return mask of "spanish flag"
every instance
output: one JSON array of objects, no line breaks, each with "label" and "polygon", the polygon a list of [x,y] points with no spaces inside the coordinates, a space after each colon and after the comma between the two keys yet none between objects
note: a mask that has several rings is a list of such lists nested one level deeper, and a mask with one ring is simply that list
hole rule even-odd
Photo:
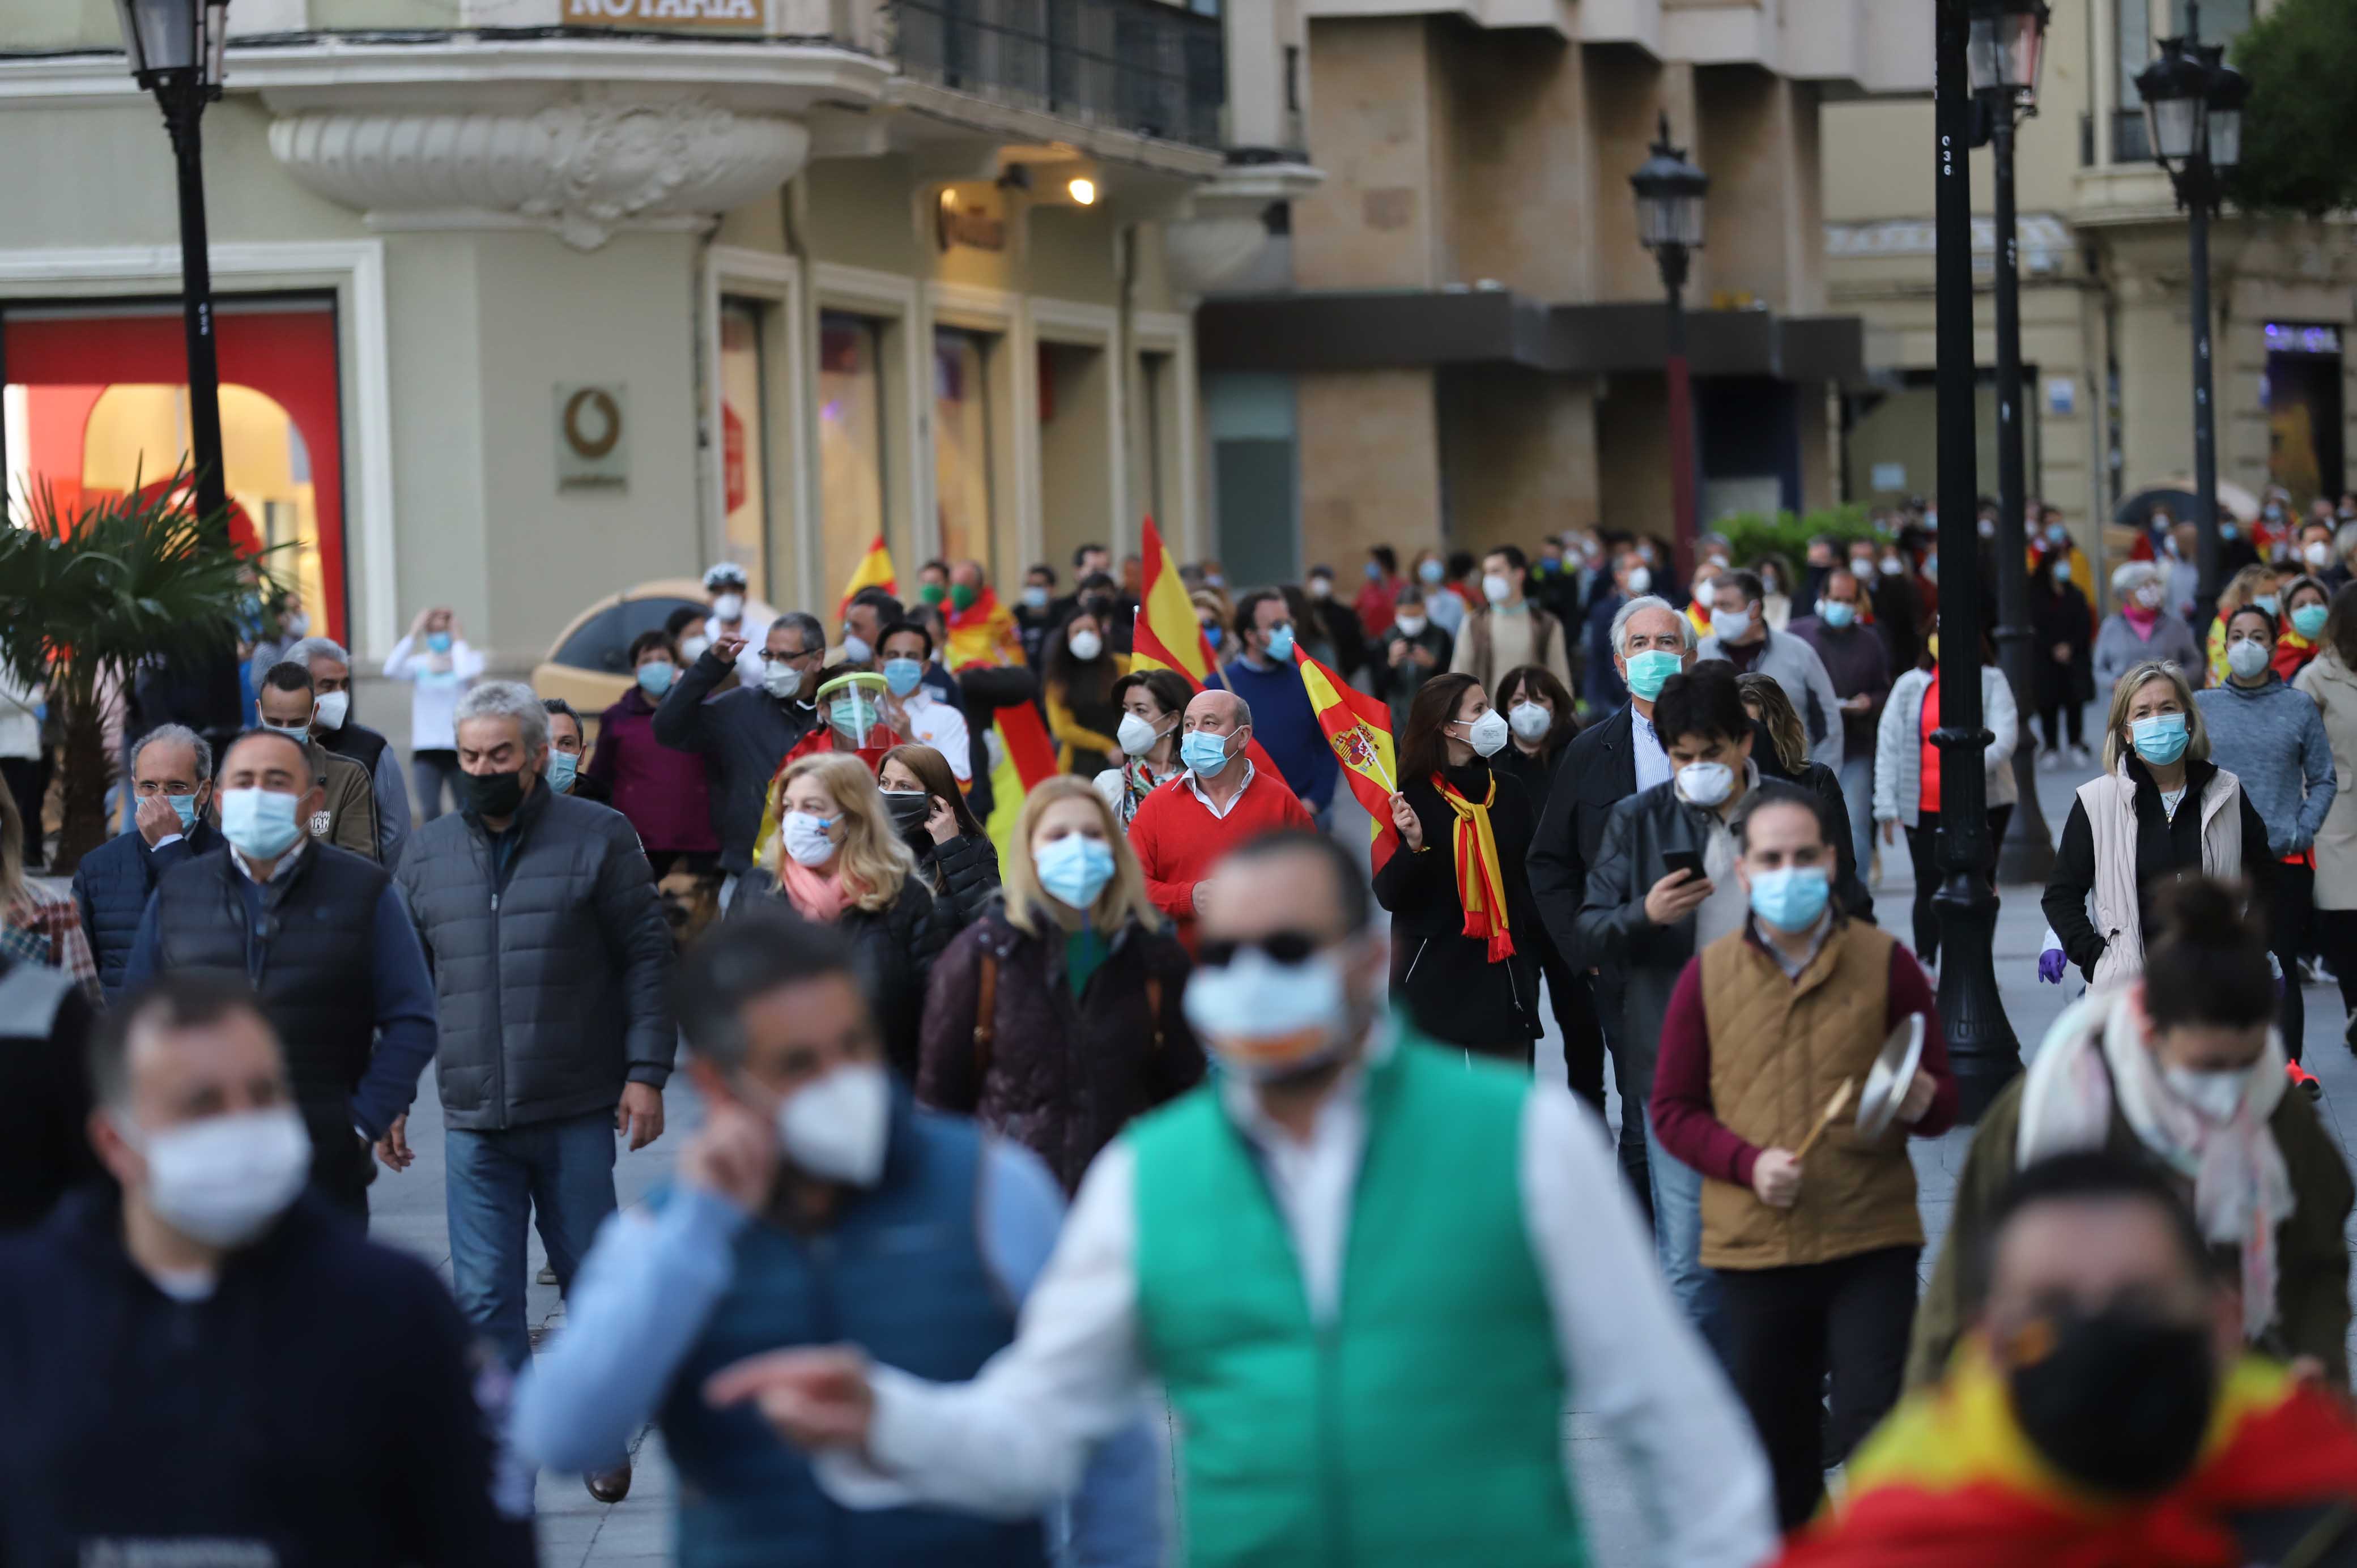
[{"label": "spanish flag", "polygon": [[2192,1472],[2158,1498],[2119,1500],[2082,1489],[2050,1466],[2023,1433],[2012,1412],[2010,1391],[1978,1338],[1965,1340],[1943,1381],[1903,1402],[1851,1461],[1843,1498],[1791,1538],[1779,1568],[1981,1568],[1989,1563],[2151,1568],[2237,1568],[2246,1561],[2228,1521],[2276,1510],[2325,1512],[2357,1503],[2357,1428],[2327,1394],[2299,1383],[2279,1364],[2249,1356],[2228,1372]]},{"label": "spanish flag", "polygon": [[1187,676],[1199,689],[1216,678],[1217,661],[1199,623],[1193,603],[1151,516],[1145,518],[1141,553],[1143,559],[1142,595],[1134,629],[1132,669],[1168,668]]},{"label": "spanish flag", "polygon": [[1370,814],[1372,869],[1379,873],[1402,843],[1392,817],[1391,797],[1397,792],[1395,751],[1387,703],[1353,689],[1339,675],[1297,646],[1295,655],[1308,697],[1352,791]]},{"label": "spanish flag", "polygon": [[897,596],[897,579],[885,537],[880,532],[854,571],[845,588],[838,609],[838,622],[846,615],[852,599],[864,589],[876,585]]}]

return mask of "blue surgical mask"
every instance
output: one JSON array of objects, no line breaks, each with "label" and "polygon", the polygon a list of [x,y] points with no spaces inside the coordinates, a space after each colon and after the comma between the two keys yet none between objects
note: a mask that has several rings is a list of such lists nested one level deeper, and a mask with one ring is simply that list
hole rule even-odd
[{"label": "blue surgical mask", "polygon": [[441,631],[428,633],[426,639],[429,650],[437,653],[448,651],[452,644],[452,639],[449,633]]},{"label": "blue surgical mask", "polygon": [[1384,574],[1380,563],[1371,560],[1364,565],[1364,575],[1370,582],[1380,581]]},{"label": "blue surgical mask", "polygon": [[1793,866],[1757,873],[1749,878],[1749,905],[1754,914],[1764,923],[1785,932],[1796,932],[1813,926],[1826,908],[1830,896],[1830,881],[1826,870],[1821,866],[1804,867]]},{"label": "blue surgical mask", "polygon": [[577,775],[580,758],[577,755],[551,749],[545,773],[545,781],[551,789],[563,794],[570,789]]},{"label": "blue surgical mask", "polygon": [[676,679],[677,670],[673,664],[663,661],[654,661],[639,666],[636,671],[636,682],[648,696],[658,699],[665,695]]},{"label": "blue surgical mask", "polygon": [[1836,628],[1847,628],[1855,622],[1857,611],[1854,606],[1846,601],[1825,601],[1819,606],[1820,618],[1826,627]]},{"label": "blue surgical mask", "polygon": [[2239,538],[2239,529],[2236,524],[2229,522],[2220,524],[2219,532],[2222,539],[2230,542]]},{"label": "blue surgical mask", "polygon": [[2309,605],[2294,610],[2290,618],[2294,628],[2301,637],[2313,640],[2321,633],[2329,618],[2327,606]]},{"label": "blue surgical mask", "polygon": [[891,658],[883,661],[882,671],[888,690],[895,697],[907,697],[920,684],[924,666],[920,660],[907,658]]},{"label": "blue surgical mask", "polygon": [[1206,624],[1202,628],[1203,635],[1208,645],[1216,650],[1221,645],[1223,638],[1223,630],[1217,623]]},{"label": "blue surgical mask", "polygon": [[1656,698],[1666,681],[1683,669],[1684,660],[1680,655],[1661,650],[1648,650],[1628,657],[1626,682],[1634,695],[1649,702]]},{"label": "blue surgical mask", "polygon": [[1036,612],[1046,610],[1050,601],[1049,592],[1046,587],[1037,585],[1026,585],[1021,595],[1021,601],[1026,607]]},{"label": "blue surgical mask", "polygon": [[1276,628],[1270,635],[1267,655],[1270,659],[1280,661],[1289,661],[1293,656],[1296,645],[1295,630],[1289,623]]},{"label": "blue surgical mask", "polygon": [[197,798],[194,794],[183,795],[167,794],[166,798],[177,813],[183,833],[192,831],[197,819]]},{"label": "blue surgical mask", "polygon": [[1071,832],[1035,852],[1034,859],[1041,886],[1051,896],[1072,909],[1089,909],[1114,875],[1116,859],[1106,843]]},{"label": "blue surgical mask", "polygon": [[2136,720],[2131,724],[2131,736],[2136,751],[2146,762],[2165,766],[2175,762],[2184,755],[2190,740],[2187,718],[2181,714],[2164,714]]},{"label": "blue surgical mask", "polygon": [[221,792],[222,833],[238,851],[252,859],[274,859],[288,851],[301,838],[303,830],[297,817],[298,798],[295,794],[254,789],[231,789]]},{"label": "blue surgical mask", "polygon": [[1199,776],[1213,775],[1229,763],[1225,736],[1198,731],[1188,734],[1181,741],[1180,753],[1182,761]]},{"label": "blue surgical mask", "polygon": [[1420,580],[1428,585],[1437,585],[1443,581],[1445,575],[1444,564],[1437,560],[1426,560],[1419,564],[1417,571]]},{"label": "blue surgical mask", "polygon": [[2279,600],[2276,595],[2270,594],[2262,596],[2255,596],[2252,602],[2255,607],[2263,610],[2271,616],[2276,615]]}]

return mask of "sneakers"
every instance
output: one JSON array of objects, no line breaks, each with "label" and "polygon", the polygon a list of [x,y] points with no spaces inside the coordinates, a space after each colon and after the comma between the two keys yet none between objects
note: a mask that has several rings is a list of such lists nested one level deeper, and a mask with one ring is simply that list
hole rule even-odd
[{"label": "sneakers", "polygon": [[2041,750],[2040,754],[2039,765],[2041,769],[2048,772],[2059,771],[2063,765],[2063,755],[2060,749],[2050,747]]},{"label": "sneakers", "polygon": [[2073,745],[2070,749],[2070,758],[2074,767],[2084,768],[2093,766],[2093,759],[2089,748],[2083,745]]},{"label": "sneakers", "polygon": [[2321,1082],[2296,1061],[2288,1061],[2287,1065],[2287,1073],[2291,1083],[2300,1089],[2311,1101],[2319,1100],[2322,1093]]}]

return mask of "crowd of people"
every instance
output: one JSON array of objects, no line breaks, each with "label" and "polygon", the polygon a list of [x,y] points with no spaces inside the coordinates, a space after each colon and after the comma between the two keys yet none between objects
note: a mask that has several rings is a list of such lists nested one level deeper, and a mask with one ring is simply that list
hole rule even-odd
[{"label": "crowd of people", "polygon": [[[740,567],[706,573],[707,605],[630,642],[622,694],[594,715],[490,673],[446,608],[423,612],[383,668],[411,689],[410,761],[353,713],[350,653],[291,623],[251,660],[258,723],[225,744],[165,723],[126,746],[126,827],[0,957],[0,1563],[174,1561],[528,1563],[535,1476],[567,1471],[615,1503],[650,1423],[678,1469],[677,1560],[705,1565],[1579,1563],[1586,1556],[1567,1406],[1594,1412],[1632,1473],[1654,1561],[1683,1565],[1985,1561],[1999,1541],[2040,1562],[2273,1563],[2292,1541],[2357,1555],[2357,1430],[2347,1418],[2349,1167],[2302,1088],[2300,966],[2319,956],[2357,1004],[2357,808],[2335,789],[2357,757],[2357,598],[2329,524],[2261,537],[2208,623],[2175,599],[2178,530],[2165,516],[2098,622],[2085,553],[2041,508],[2029,563],[2038,689],[2020,693],[1978,649],[1989,866],[2016,802],[2015,750],[2093,768],[2060,832],[2040,975],[2088,986],[1978,1123],[1927,1287],[1911,1139],[1942,1137],[1965,1112],[1938,1015],[1932,868],[1944,777],[1938,540],[1919,509],[1808,542],[1803,557],[1587,530],[1476,553],[1369,550],[1354,591],[1331,566],[1232,596],[1217,562],[1174,567],[1213,666],[1200,682],[1145,654],[1143,564],[1090,545],[1001,603],[980,563],[938,561],[821,614],[754,606]],[[451,1284],[365,1238],[372,1186],[414,1165],[408,1117],[430,1064],[442,1121]],[[1342,842],[1364,759],[1331,736],[1308,660],[1392,715],[1372,861]],[[664,1137],[682,1047],[700,1119],[648,1202],[619,1210],[616,1159]],[[0,902],[33,909],[40,818],[0,794]],[[1910,941],[1877,924],[1871,885],[1904,831],[1916,883]],[[544,1347],[525,1310],[533,1228],[567,1314]],[[1566,1082],[1532,1081],[1548,1016],[1563,1036]],[[1995,527],[1947,590],[1987,592]]]}]

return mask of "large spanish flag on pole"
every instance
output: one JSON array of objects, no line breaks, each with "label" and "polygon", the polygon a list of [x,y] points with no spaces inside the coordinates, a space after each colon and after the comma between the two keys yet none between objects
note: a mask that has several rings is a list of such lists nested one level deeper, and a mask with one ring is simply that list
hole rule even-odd
[{"label": "large spanish flag on pole", "polygon": [[879,532],[848,580],[840,601],[837,618],[838,623],[847,612],[853,597],[867,587],[877,586],[897,596],[897,580],[885,536]]},{"label": "large spanish flag on pole", "polygon": [[1310,701],[1352,791],[1370,814],[1372,868],[1379,872],[1402,843],[1392,816],[1391,798],[1397,792],[1395,750],[1387,703],[1355,690],[1324,664],[1296,646],[1296,659]]},{"label": "large spanish flag on pole", "polygon": [[1200,687],[1217,679],[1218,663],[1198,620],[1194,605],[1151,516],[1144,520],[1141,553],[1143,559],[1142,593],[1134,629],[1133,669],[1161,667],[1179,671]]}]

